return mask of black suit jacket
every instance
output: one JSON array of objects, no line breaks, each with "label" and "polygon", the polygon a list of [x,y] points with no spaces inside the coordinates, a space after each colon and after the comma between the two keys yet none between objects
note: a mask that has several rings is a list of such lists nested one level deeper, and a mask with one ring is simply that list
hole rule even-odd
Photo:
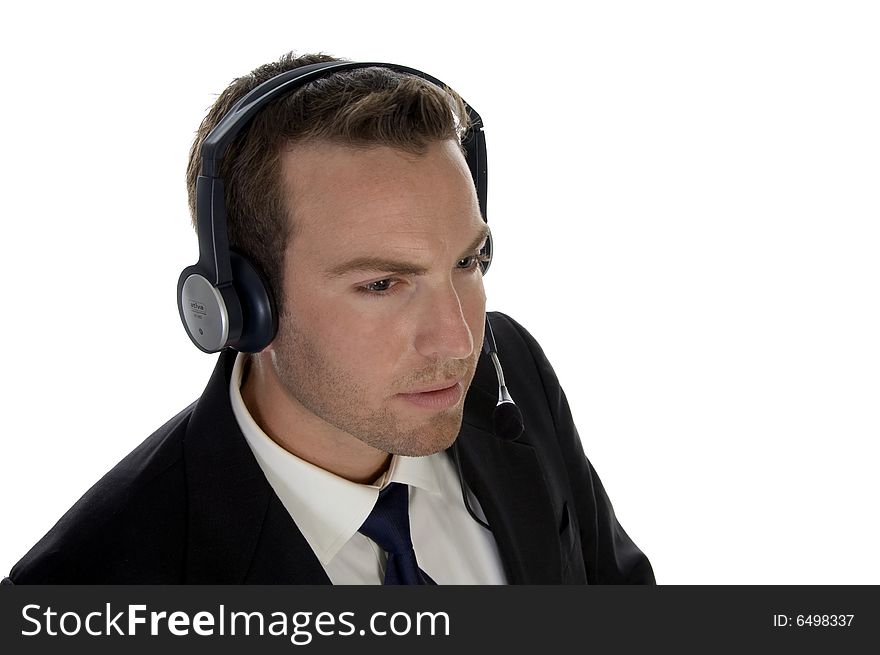
[{"label": "black suit jacket", "polygon": [[[243,583],[330,584],[330,579],[263,474],[233,416],[228,391],[235,351],[222,352],[203,395],[154,433],[89,490],[14,567],[5,583],[161,584],[166,583],[236,584]],[[509,582],[516,584],[654,583],[651,565],[620,526],[598,476],[584,454],[563,390],[539,345],[527,331],[503,313],[490,314],[508,387],[523,415],[525,431],[516,442],[502,441],[492,434],[492,418],[497,399],[497,381],[491,360],[482,354],[465,402],[464,416],[456,447],[446,451],[450,457],[460,457],[464,479],[478,499],[494,533]]]}]

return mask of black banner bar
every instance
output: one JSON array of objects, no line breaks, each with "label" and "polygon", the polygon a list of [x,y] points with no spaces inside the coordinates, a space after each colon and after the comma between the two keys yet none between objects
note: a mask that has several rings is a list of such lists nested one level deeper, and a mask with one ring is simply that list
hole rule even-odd
[{"label": "black banner bar", "polygon": [[557,587],[256,587],[4,586],[0,588],[0,643],[5,653],[154,653],[162,651],[196,653],[335,653],[352,651],[414,654],[469,653],[476,649],[509,649],[510,653],[601,652],[633,652],[644,649],[707,653],[757,647],[776,653],[870,653],[880,642],[880,592],[876,586],[765,586]]}]

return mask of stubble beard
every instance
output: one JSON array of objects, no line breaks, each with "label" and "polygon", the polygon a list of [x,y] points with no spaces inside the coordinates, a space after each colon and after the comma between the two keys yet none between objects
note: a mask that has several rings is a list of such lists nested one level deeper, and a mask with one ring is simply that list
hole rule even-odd
[{"label": "stubble beard", "polygon": [[[367,391],[345,370],[329,361],[305,332],[298,328],[290,315],[282,317],[285,326],[279,333],[274,346],[273,366],[279,381],[289,396],[310,412],[325,422],[370,446],[386,453],[416,457],[430,455],[446,449],[453,443],[461,427],[464,401],[446,410],[426,413],[423,419],[417,419],[420,409],[398,414],[393,411],[391,405],[405,402],[387,397],[380,408],[370,407]],[[429,382],[441,378],[459,377],[463,362],[449,362],[446,368],[448,375],[436,374],[430,379],[420,376],[420,382]],[[473,375],[479,350],[474,350],[463,385],[465,393]]]}]

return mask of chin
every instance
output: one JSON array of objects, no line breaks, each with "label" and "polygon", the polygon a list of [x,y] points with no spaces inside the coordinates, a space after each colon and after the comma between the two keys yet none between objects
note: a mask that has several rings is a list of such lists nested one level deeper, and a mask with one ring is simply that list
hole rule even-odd
[{"label": "chin", "polygon": [[413,457],[421,457],[433,455],[449,448],[455,441],[457,434],[446,441],[439,443],[436,442],[428,444],[412,444],[405,447],[399,447],[391,454]]},{"label": "chin", "polygon": [[450,447],[457,437],[459,432],[461,423],[460,419],[456,421],[454,429],[435,430],[416,430],[406,435],[398,435],[394,442],[386,443],[387,448],[382,449],[392,454],[413,457],[420,457],[432,455],[445,450]]}]

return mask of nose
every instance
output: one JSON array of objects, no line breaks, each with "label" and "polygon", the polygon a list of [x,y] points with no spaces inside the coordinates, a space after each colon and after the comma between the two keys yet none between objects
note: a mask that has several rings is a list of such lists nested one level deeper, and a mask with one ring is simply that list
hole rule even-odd
[{"label": "nose", "polygon": [[453,284],[449,283],[428,296],[422,313],[415,347],[424,358],[440,360],[469,358],[473,350],[473,340],[470,328],[465,318],[459,296]]}]

